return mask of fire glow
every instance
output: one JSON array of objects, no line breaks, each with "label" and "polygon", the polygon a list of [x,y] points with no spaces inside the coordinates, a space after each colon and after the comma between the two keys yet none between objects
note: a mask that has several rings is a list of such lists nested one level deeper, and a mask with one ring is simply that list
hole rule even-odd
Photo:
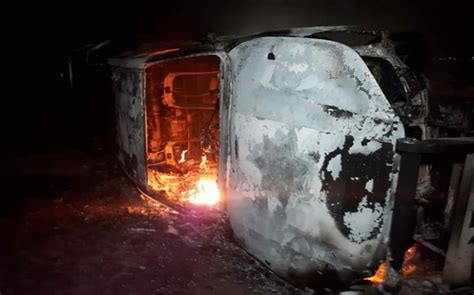
[{"label": "fire glow", "polygon": [[210,179],[200,178],[196,186],[198,191],[189,198],[189,202],[197,205],[205,205],[212,206],[218,203],[220,199],[219,191],[216,182]]},{"label": "fire glow", "polygon": [[[402,269],[402,273],[405,277],[409,276],[415,272],[417,270],[416,265],[412,264],[412,260],[417,252],[417,244],[415,244],[409,248],[405,253],[404,259],[404,263]],[[364,279],[368,281],[369,281],[373,284],[379,284],[383,282],[384,282],[385,275],[387,270],[387,264],[386,262],[382,262],[374,275]]]},{"label": "fire glow", "polygon": [[[220,198],[219,192],[217,184],[215,180],[209,178],[201,177],[196,184],[196,191],[191,193],[189,200],[192,204],[213,206],[219,202]],[[208,172],[210,169],[208,163],[207,157],[204,153],[199,166],[201,171]]]},{"label": "fire glow", "polygon": [[[156,190],[164,191],[169,199],[177,203],[184,205],[188,203],[195,205],[209,206],[210,207],[217,205],[220,201],[220,195],[217,183],[217,167],[208,160],[207,156],[203,154],[200,162],[194,165],[186,171],[181,173],[172,173],[174,172],[165,173],[154,171],[150,171],[150,185]],[[186,150],[181,153],[179,164],[185,166],[187,162],[186,155]]]}]

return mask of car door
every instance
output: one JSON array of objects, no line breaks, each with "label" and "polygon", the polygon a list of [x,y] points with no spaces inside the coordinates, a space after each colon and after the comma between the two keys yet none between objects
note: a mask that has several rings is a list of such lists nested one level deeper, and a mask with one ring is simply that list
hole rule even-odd
[{"label": "car door", "polygon": [[394,146],[396,139],[404,136],[403,127],[366,65],[354,50],[342,44],[325,40],[294,37],[259,37],[239,44],[229,52],[230,67],[229,148],[230,157],[227,172],[226,192],[228,215],[237,240],[250,252],[277,272],[290,279],[313,278],[333,274],[339,279],[346,280],[378,264],[385,251],[384,241],[390,220],[390,201],[394,179]]}]

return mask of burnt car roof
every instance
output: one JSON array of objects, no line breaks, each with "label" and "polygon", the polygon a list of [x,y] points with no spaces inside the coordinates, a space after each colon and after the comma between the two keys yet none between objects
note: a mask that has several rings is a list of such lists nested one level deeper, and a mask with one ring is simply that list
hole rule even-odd
[{"label": "burnt car roof", "polygon": [[[122,53],[115,57],[108,60],[110,65],[135,68],[141,68],[147,64],[162,60],[193,53],[207,52],[212,51],[228,51],[239,44],[248,40],[260,37],[273,36],[315,38],[326,39],[336,41],[350,46],[365,45],[381,39],[385,31],[369,30],[365,30],[358,26],[320,26],[316,27],[307,27],[284,29],[262,32],[246,35],[239,35],[217,36],[210,34],[201,40],[150,43],[145,45],[138,49]],[[364,36],[365,40],[354,43],[354,38]],[[333,36],[328,36],[328,34],[333,34]],[[334,34],[339,34],[339,36],[334,36]]]}]

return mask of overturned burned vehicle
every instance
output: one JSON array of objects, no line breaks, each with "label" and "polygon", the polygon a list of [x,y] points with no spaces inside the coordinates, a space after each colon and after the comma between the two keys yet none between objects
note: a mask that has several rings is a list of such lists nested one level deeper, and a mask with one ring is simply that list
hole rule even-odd
[{"label": "overturned burned vehicle", "polygon": [[[280,275],[292,281],[309,285],[320,278],[347,281],[370,275],[386,257],[392,220],[400,157],[396,152],[396,141],[407,136],[425,139],[437,138],[437,129],[429,124],[429,107],[425,82],[408,68],[397,55],[388,37],[382,32],[352,31],[344,27],[284,30],[235,38],[213,38],[200,42],[192,42],[128,53],[109,60],[116,102],[119,160],[127,174],[144,193],[173,208],[184,211],[197,204],[216,205],[226,210],[237,241],[248,251]],[[332,32],[368,36],[368,41],[356,44],[331,37]],[[417,179],[429,179],[429,169],[421,170]]]}]

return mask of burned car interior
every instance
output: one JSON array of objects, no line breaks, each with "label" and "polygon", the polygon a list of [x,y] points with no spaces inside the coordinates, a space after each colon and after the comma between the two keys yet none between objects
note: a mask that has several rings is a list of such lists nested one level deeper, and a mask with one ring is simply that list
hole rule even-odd
[{"label": "burned car interior", "polygon": [[[219,157],[219,117],[220,61],[219,57],[210,55],[193,57],[160,63],[147,68],[146,80],[147,158],[147,173],[148,185],[157,191],[165,191],[167,197],[178,203],[189,200],[194,203],[207,202],[211,204],[218,201],[217,180],[217,168]],[[200,184],[195,187],[196,182]]]}]

